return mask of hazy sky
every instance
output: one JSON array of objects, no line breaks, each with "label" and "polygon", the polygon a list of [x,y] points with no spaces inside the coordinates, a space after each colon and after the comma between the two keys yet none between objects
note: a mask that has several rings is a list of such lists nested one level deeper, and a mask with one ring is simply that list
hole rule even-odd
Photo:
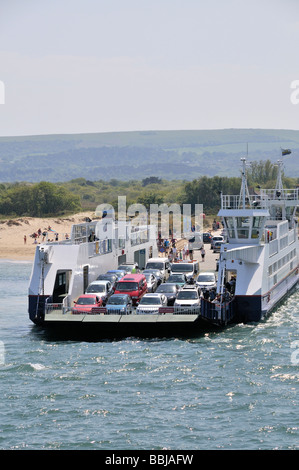
[{"label": "hazy sky", "polygon": [[210,129],[229,128],[270,128],[299,129],[299,106],[291,102],[291,83],[299,78],[299,0],[0,0],[0,80],[5,89],[5,103],[0,105],[0,136],[64,133],[99,132],[139,130]]}]

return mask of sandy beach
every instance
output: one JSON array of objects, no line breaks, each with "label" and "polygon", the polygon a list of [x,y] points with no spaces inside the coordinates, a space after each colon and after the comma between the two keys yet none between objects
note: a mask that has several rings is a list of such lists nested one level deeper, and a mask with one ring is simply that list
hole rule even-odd
[{"label": "sandy beach", "polygon": [[[8,219],[0,221],[0,259],[4,259],[25,261],[33,261],[36,248],[32,234],[37,233],[39,229],[48,231],[48,237],[54,240],[57,232],[60,240],[64,239],[66,234],[70,235],[71,227],[74,223],[84,222],[86,217],[93,218],[94,214],[91,212],[83,212],[71,216],[48,218],[41,218],[23,217],[12,219]],[[43,236],[41,234],[36,240],[39,244],[42,240]],[[26,236],[26,242],[23,240]],[[47,229],[51,226],[51,230]]]},{"label": "sandy beach", "polygon": [[[72,224],[85,222],[86,217],[94,219],[94,212],[83,212],[71,216],[48,218],[41,218],[23,217],[12,219],[8,219],[0,221],[0,259],[16,261],[33,261],[36,248],[37,245],[31,235],[38,232],[38,230],[47,231],[49,239],[55,240],[56,232],[58,235],[58,239],[62,240],[66,238],[66,234],[70,235]],[[193,257],[200,262],[200,270],[214,271],[216,266],[216,260],[220,254],[214,254],[209,245],[205,245],[206,254],[204,263],[202,263],[200,251],[196,250]],[[180,239],[177,243],[177,250],[182,249],[186,241]],[[43,238],[42,234],[36,238],[37,243],[41,243]],[[211,234],[219,234],[216,231]],[[26,236],[26,242],[23,241]]]}]

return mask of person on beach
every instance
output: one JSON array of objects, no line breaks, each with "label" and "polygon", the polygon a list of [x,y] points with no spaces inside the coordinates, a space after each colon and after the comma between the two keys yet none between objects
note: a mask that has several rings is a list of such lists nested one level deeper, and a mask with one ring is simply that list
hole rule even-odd
[{"label": "person on beach", "polygon": [[27,238],[25,234],[24,236],[24,244],[26,244],[27,240]]}]

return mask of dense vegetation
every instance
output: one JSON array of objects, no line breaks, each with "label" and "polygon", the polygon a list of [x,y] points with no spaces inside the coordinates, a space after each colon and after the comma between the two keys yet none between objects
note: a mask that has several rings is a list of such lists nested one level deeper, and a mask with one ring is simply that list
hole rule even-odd
[{"label": "dense vegetation", "polygon": [[27,216],[38,217],[63,214],[67,212],[76,212],[81,210],[80,198],[63,187],[49,182],[42,182],[35,184],[25,184],[19,183],[7,186],[3,184],[0,187],[0,212],[2,215],[17,216]]},{"label": "dense vegetation", "polygon": [[[117,213],[118,196],[125,196],[127,206],[136,203],[142,203],[148,210],[151,204],[203,204],[204,212],[208,215],[216,214],[220,205],[220,192],[227,194],[238,194],[240,190],[240,177],[224,177],[216,176],[212,177],[202,176],[192,181],[177,180],[169,181],[154,176],[147,177],[140,181],[132,180],[126,182],[115,179],[108,181],[92,181],[81,177],[62,183],[41,182],[37,183],[0,183],[0,215],[5,216],[47,216],[78,212],[82,210],[89,210],[94,211],[99,204],[106,203],[111,204]],[[256,189],[259,184],[269,188],[274,187],[277,173],[277,167],[269,161],[263,162],[255,162],[248,170],[248,180],[251,190]],[[284,182],[287,187],[295,187],[299,182],[298,178],[284,178]]]}]

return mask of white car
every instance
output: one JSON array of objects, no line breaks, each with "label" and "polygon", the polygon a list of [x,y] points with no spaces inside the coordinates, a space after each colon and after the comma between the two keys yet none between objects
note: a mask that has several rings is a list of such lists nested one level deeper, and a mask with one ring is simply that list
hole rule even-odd
[{"label": "white car", "polygon": [[217,284],[216,276],[214,272],[201,272],[198,276],[196,282],[196,286],[199,287],[202,291],[202,289],[206,289],[209,290],[213,288],[216,288]]},{"label": "white car", "polygon": [[216,242],[223,242],[225,241],[223,236],[219,235],[212,237],[210,249],[214,249],[214,246]]},{"label": "white car", "polygon": [[85,292],[85,294],[95,294],[103,300],[103,303],[106,303],[108,299],[113,293],[113,287],[111,282],[107,280],[95,280],[89,284]]},{"label": "white car", "polygon": [[149,293],[144,295],[140,301],[138,306],[136,310],[136,314],[158,314],[159,312],[159,308],[165,306],[167,306],[167,298],[166,296],[162,294],[157,294]]},{"label": "white car", "polygon": [[179,291],[176,299],[174,305],[176,307],[199,307],[201,302],[199,293],[197,287],[189,286],[191,287],[185,287]]}]

